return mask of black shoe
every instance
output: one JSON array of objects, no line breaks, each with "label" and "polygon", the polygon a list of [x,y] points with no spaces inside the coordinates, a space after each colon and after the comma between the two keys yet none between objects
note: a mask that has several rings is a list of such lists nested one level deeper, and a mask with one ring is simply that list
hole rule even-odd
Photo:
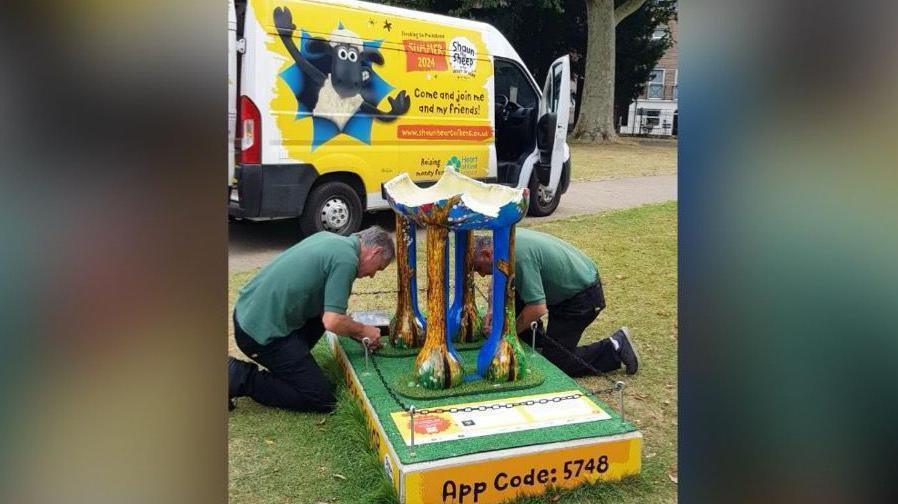
[{"label": "black shoe", "polygon": [[629,375],[635,374],[638,369],[638,354],[630,338],[629,329],[626,327],[620,327],[610,338],[615,340],[620,345],[617,351],[621,361],[626,368],[626,373]]},{"label": "black shoe", "polygon": [[236,398],[229,398],[228,401],[228,412],[232,411],[237,408]]},{"label": "black shoe", "polygon": [[228,384],[229,388],[228,395],[229,400],[246,394],[243,390],[248,375],[253,364],[239,360],[230,356],[228,358]]}]

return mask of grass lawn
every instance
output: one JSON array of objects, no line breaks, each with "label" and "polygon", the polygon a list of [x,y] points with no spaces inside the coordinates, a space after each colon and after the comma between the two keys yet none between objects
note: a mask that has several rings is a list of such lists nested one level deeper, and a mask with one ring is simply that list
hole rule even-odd
[{"label": "grass lawn", "polygon": [[677,140],[630,138],[624,138],[620,144],[571,144],[572,170],[572,180],[599,180],[628,177],[675,174],[677,170]]},{"label": "grass lawn", "polygon": [[[642,475],[619,483],[582,487],[556,495],[560,503],[624,502],[676,502],[677,450],[677,341],[676,202],[574,218],[531,226],[568,240],[596,261],[603,279],[608,307],[584,333],[583,343],[601,339],[623,324],[629,326],[641,355],[640,372],[634,376],[618,375],[627,383],[626,416],[633,419],[644,435]],[[365,429],[359,408],[341,391],[337,411],[332,415],[291,413],[263,407],[246,398],[240,399],[238,409],[229,414],[229,501],[236,503],[290,502],[319,503],[396,502],[390,488],[381,475],[380,463],[367,451]],[[395,289],[395,265],[373,279],[357,280],[350,303],[350,309],[393,309],[390,295],[363,293]],[[253,275],[254,271],[231,275],[229,282],[229,303],[232,308],[238,289]],[[322,344],[315,349],[315,356],[327,371],[334,372],[333,360]],[[605,384],[604,379],[586,378],[577,380],[590,388]],[[230,354],[242,357],[229,333]],[[547,502],[545,497],[516,501],[522,503]],[[602,397],[609,405],[616,405],[615,396]],[[418,286],[424,286],[423,267]]]}]

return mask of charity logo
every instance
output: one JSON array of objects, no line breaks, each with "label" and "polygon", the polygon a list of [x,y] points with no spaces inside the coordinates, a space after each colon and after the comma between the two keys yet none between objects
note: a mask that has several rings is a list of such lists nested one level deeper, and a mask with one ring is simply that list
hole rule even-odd
[{"label": "charity logo", "polygon": [[449,168],[457,172],[460,171],[461,167],[461,161],[457,156],[453,156],[447,161],[446,165],[448,169]]},{"label": "charity logo", "polygon": [[477,50],[473,43],[468,39],[464,37],[456,37],[451,41],[450,46],[451,57],[450,61],[454,73],[469,75],[473,74],[476,69],[477,57]]},{"label": "charity logo", "polygon": [[[394,97],[387,97],[395,88],[378,75],[376,68],[384,64],[384,57],[380,49],[383,40],[368,41],[363,39],[340,22],[327,39],[314,37],[302,29],[299,47],[292,37],[296,29],[290,9],[286,7],[276,7],[273,14],[274,23],[283,45],[295,63],[279,74],[297,99],[296,120],[311,118],[313,122],[312,151],[342,133],[370,145],[373,120],[385,123],[394,121],[410,109],[411,101],[406,91],[401,91]],[[390,110],[380,110],[380,103],[386,97]]]},{"label": "charity logo", "polygon": [[435,434],[444,431],[449,428],[450,423],[447,419],[436,416],[426,415],[419,417],[414,418],[414,429],[416,433],[423,434]]}]

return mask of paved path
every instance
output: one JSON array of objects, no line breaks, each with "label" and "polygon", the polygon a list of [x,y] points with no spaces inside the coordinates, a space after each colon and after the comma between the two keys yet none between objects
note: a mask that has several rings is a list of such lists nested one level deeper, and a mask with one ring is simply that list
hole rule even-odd
[{"label": "paved path", "polygon": [[536,222],[541,222],[566,218],[576,215],[591,214],[612,210],[632,208],[647,204],[677,200],[677,175],[665,175],[660,176],[625,178],[597,181],[572,182],[568,190],[563,196],[558,208],[551,216],[539,219],[528,218]]},{"label": "paved path", "polygon": [[[627,178],[598,181],[572,182],[554,215],[539,219],[528,217],[534,223],[566,218],[576,215],[599,213],[604,211],[630,208],[648,204],[677,200],[677,175],[660,176]],[[245,271],[265,265],[276,255],[299,240],[298,222],[294,219],[262,222],[229,222],[229,273]],[[391,212],[380,212],[366,215],[362,226],[377,224],[389,230],[393,229],[393,216]]]}]

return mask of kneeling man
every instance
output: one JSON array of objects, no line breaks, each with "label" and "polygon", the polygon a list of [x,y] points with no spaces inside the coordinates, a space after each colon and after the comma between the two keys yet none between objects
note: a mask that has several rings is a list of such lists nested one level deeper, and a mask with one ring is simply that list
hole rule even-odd
[{"label": "kneeling man", "polygon": [[308,237],[279,255],[242,288],[236,302],[233,317],[236,343],[240,350],[268,370],[260,370],[256,364],[229,357],[229,408],[233,410],[235,397],[248,396],[262,404],[297,411],[331,411],[335,402],[332,385],[325,377],[311,354],[312,349],[326,330],[358,340],[369,339],[369,349],[379,348],[379,328],[356,322],[346,315],[351,288],[356,278],[371,277],[388,266],[394,257],[394,244],[389,234],[379,227],[373,227],[347,237],[327,232],[320,232]]},{"label": "kneeling man", "polygon": [[[537,347],[543,347],[543,356],[571,377],[592,374],[591,370],[580,361],[584,361],[600,372],[614,371],[624,365],[628,374],[635,374],[638,368],[638,359],[625,326],[609,337],[588,345],[577,346],[586,327],[594,320],[605,306],[603,290],[597,269],[589,258],[570,244],[551,235],[518,227],[515,238],[515,251],[516,329],[522,342],[531,344],[530,324],[548,312],[548,325],[544,335],[538,332],[536,340]],[[491,237],[476,235],[473,266],[480,275],[492,275],[493,246]]]}]

